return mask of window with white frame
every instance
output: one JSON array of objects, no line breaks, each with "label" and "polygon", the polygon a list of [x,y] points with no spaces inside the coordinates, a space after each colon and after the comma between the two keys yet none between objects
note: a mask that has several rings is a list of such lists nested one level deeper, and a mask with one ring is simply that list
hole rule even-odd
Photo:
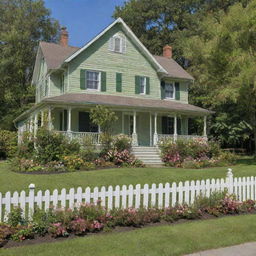
[{"label": "window with white frame", "polygon": [[140,94],[145,94],[146,92],[146,77],[140,77]]},{"label": "window with white frame", "polygon": [[175,92],[175,88],[173,83],[166,83],[165,86],[165,97],[168,99],[174,99]]},{"label": "window with white frame", "polygon": [[110,38],[109,45],[109,50],[114,52],[121,53],[125,53],[126,47],[126,42],[125,37],[121,36],[117,34]]},{"label": "window with white frame", "polygon": [[94,71],[87,71],[86,75],[87,81],[87,89],[99,90],[100,86],[100,72]]}]

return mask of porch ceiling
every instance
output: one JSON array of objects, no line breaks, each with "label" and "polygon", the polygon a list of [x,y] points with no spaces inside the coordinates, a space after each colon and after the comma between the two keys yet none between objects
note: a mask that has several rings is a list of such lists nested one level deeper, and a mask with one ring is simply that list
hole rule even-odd
[{"label": "porch ceiling", "polygon": [[120,107],[133,108],[146,109],[151,111],[158,110],[166,111],[166,110],[170,111],[200,115],[208,115],[214,112],[189,104],[181,103],[169,100],[163,100],[145,99],[130,97],[109,95],[80,93],[81,94],[71,94],[64,94],[60,96],[53,97],[47,98],[42,101],[45,103],[61,104],[84,105],[95,105],[99,104],[112,106],[115,107]]}]

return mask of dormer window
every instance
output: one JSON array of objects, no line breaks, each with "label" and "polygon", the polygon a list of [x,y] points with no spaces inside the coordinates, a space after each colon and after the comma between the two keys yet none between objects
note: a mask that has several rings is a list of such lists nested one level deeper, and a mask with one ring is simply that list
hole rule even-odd
[{"label": "dormer window", "polygon": [[109,50],[114,52],[121,53],[125,53],[126,47],[126,42],[125,37],[118,35],[114,35],[114,36],[110,38],[109,45]]}]

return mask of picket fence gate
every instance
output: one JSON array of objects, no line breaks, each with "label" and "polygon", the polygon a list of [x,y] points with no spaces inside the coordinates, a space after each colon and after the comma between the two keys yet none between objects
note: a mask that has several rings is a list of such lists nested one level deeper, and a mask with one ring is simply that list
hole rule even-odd
[{"label": "picket fence gate", "polygon": [[8,216],[13,207],[20,207],[23,211],[23,216],[31,219],[36,206],[41,209],[47,210],[51,207],[57,208],[62,207],[67,207],[73,209],[84,203],[92,203],[96,204],[100,201],[101,205],[110,210],[114,208],[128,208],[133,207],[138,208],[143,207],[147,208],[152,207],[164,208],[178,204],[186,204],[191,205],[199,195],[209,197],[212,192],[217,191],[222,191],[227,189],[230,194],[235,194],[238,200],[243,201],[250,199],[256,199],[256,177],[233,177],[232,169],[228,169],[227,178],[215,179],[210,179],[175,183],[156,184],[152,184],[150,188],[146,183],[142,188],[141,184],[125,186],[127,185],[113,187],[109,186],[106,190],[104,186],[100,188],[96,187],[92,190],[88,186],[84,191],[80,186],[76,190],[72,188],[68,191],[64,188],[59,192],[56,188],[51,194],[49,190],[44,191],[44,193],[40,190],[35,194],[35,184],[29,184],[29,192],[27,196],[25,191],[15,192],[11,195],[11,192],[6,192],[4,196],[0,192],[0,221],[8,221]]}]

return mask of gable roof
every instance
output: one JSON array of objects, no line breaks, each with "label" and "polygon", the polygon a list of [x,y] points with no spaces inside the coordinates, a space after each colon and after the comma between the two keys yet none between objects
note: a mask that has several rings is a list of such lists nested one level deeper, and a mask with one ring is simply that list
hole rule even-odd
[{"label": "gable roof", "polygon": [[148,50],[140,41],[137,37],[127,25],[123,20],[123,19],[119,17],[118,19],[117,19],[100,33],[94,38],[90,41],[84,46],[65,60],[66,63],[70,62],[73,59],[86,49],[101,37],[108,31],[118,23],[120,23],[122,26],[127,35],[131,36],[130,37],[133,41],[139,48],[153,65],[156,68],[157,72],[163,73],[166,74],[168,73],[155,59],[151,53]]},{"label": "gable roof", "polygon": [[68,63],[85,50],[97,40],[102,36],[116,24],[119,23],[123,26],[125,32],[130,36],[133,41],[151,62],[157,70],[163,77],[169,77],[181,79],[194,80],[194,78],[183,69],[175,60],[171,59],[161,56],[153,56],[141,42],[121,18],[119,18],[116,20],[106,28],[103,31],[81,48],[77,47],[69,46],[64,47],[56,43],[40,42],[39,47],[45,59],[49,71],[50,70],[59,69],[64,63]]}]

